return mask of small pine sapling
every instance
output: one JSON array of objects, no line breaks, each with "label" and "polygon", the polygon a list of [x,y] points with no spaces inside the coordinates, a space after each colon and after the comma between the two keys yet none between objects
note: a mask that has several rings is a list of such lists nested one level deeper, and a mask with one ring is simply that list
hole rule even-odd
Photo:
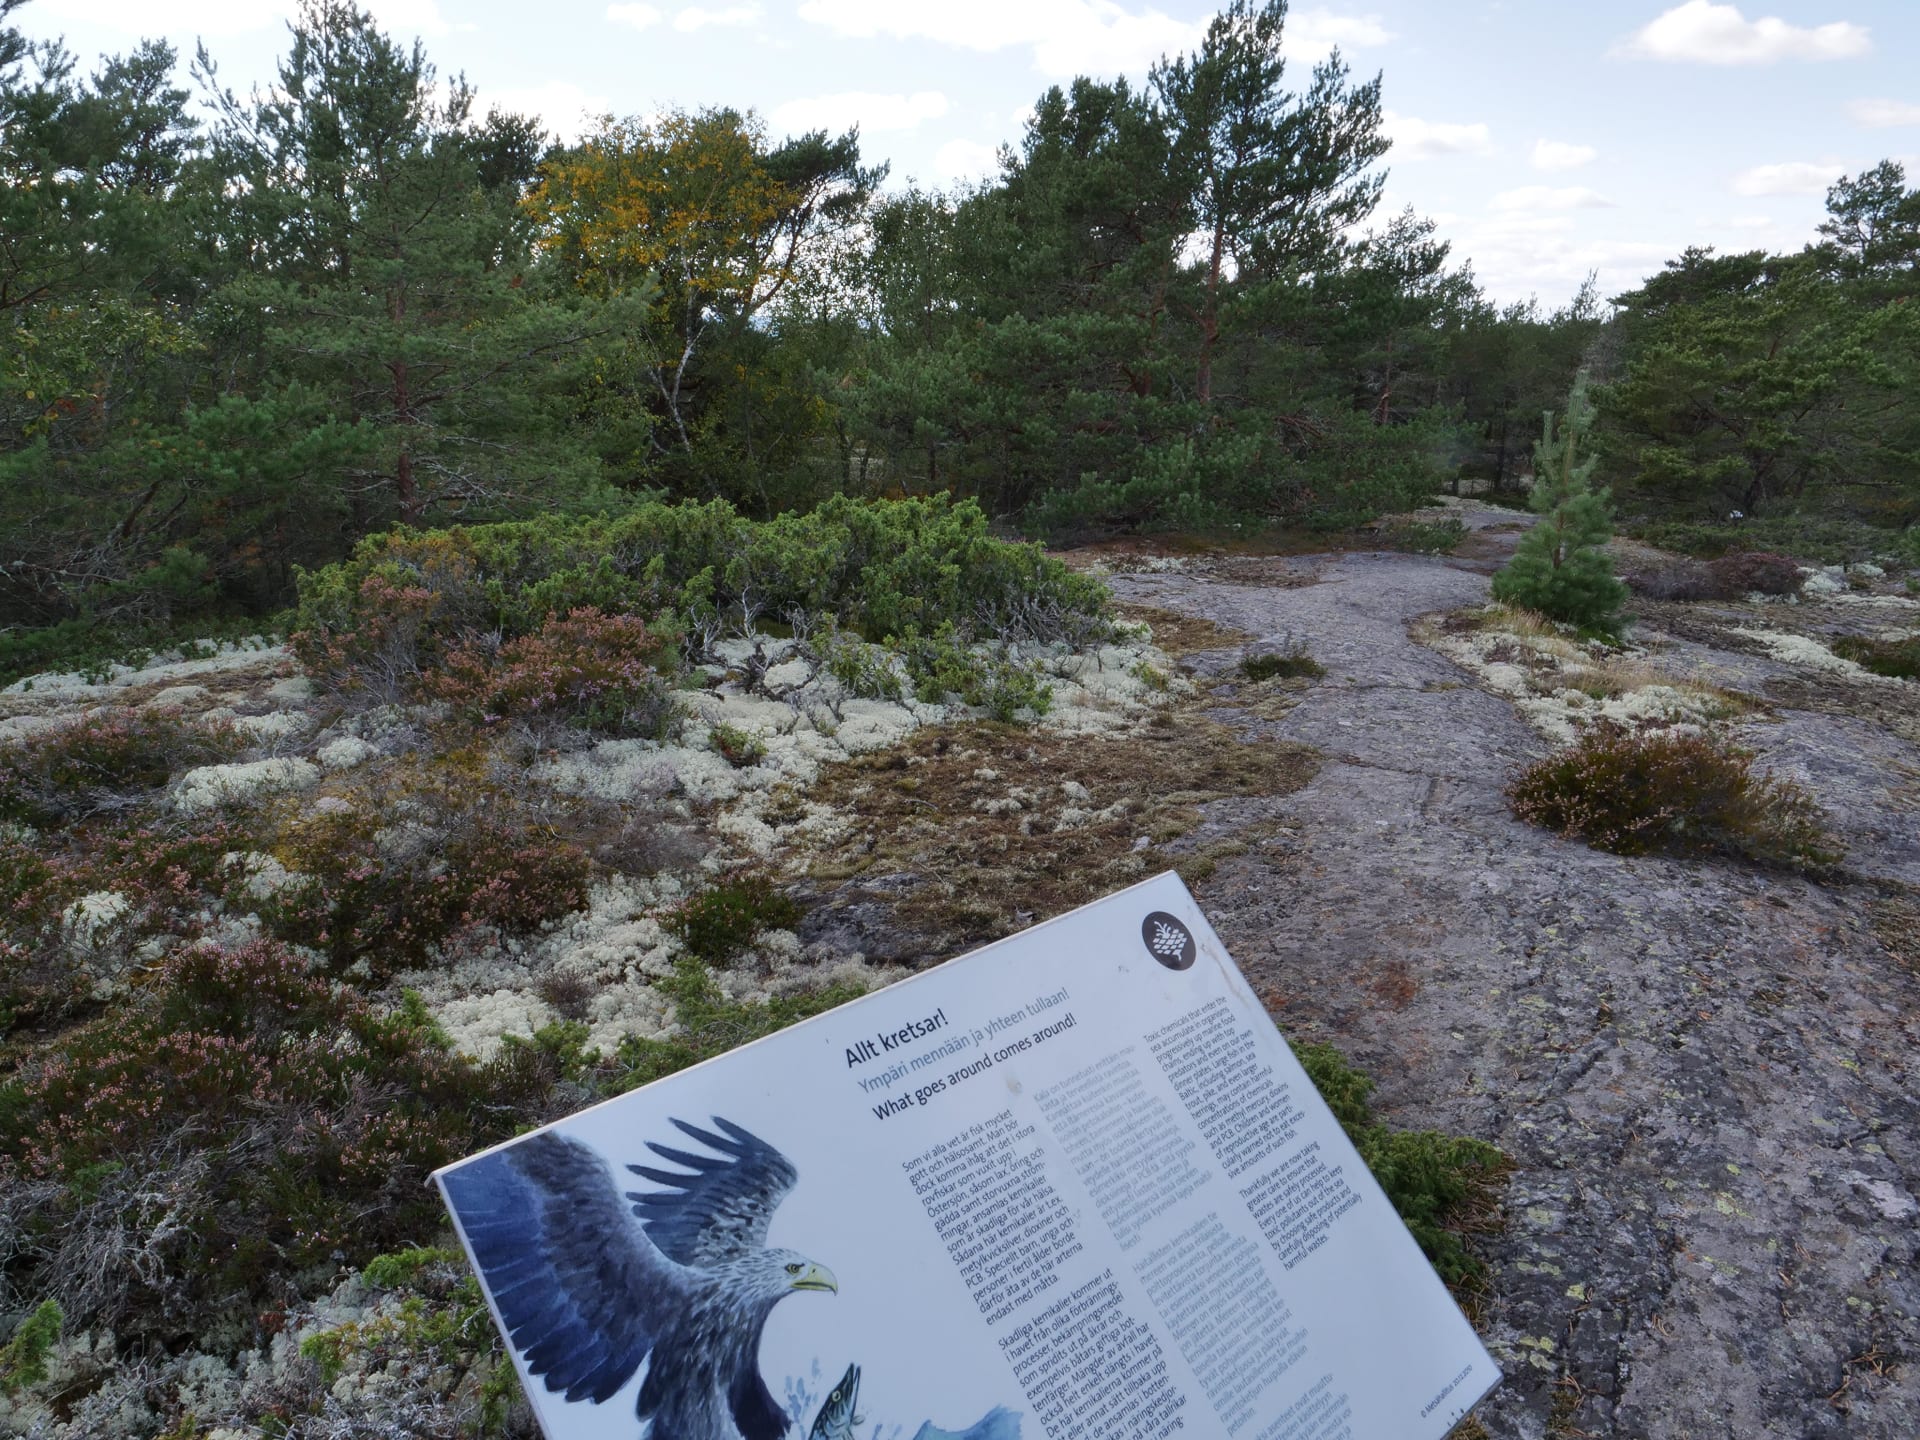
[{"label": "small pine sapling", "polygon": [[1606,495],[1594,491],[1588,482],[1595,458],[1577,458],[1593,416],[1583,373],[1574,384],[1564,425],[1557,434],[1553,412],[1545,413],[1542,438],[1535,445],[1535,476],[1530,505],[1542,518],[1520,541],[1511,560],[1492,580],[1494,599],[1602,634],[1614,635],[1621,625],[1619,611],[1629,591],[1614,574],[1610,559],[1601,548],[1612,535]]}]

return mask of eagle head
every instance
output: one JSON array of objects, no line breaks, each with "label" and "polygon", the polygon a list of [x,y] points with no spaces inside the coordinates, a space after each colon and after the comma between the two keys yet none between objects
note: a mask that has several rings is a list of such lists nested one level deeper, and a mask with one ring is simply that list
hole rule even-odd
[{"label": "eagle head", "polygon": [[824,1291],[838,1293],[838,1283],[831,1271],[797,1252],[776,1249],[763,1252],[764,1265],[763,1272],[781,1297],[794,1291]]}]

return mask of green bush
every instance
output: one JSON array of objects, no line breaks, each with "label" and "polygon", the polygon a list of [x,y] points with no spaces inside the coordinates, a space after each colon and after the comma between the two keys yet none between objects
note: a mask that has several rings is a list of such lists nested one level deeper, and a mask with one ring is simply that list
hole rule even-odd
[{"label": "green bush", "polygon": [[1700,733],[1662,730],[1636,731],[1608,723],[1590,728],[1577,743],[1530,766],[1508,790],[1511,805],[1518,818],[1622,855],[1732,853],[1767,862],[1820,866],[1837,861],[1840,851],[1824,827],[1819,807],[1804,789],[1792,781],[1754,774],[1751,753]]},{"label": "green bush", "polygon": [[1295,1044],[1294,1053],[1440,1275],[1451,1285],[1479,1280],[1485,1268],[1465,1247],[1459,1231],[1492,1210],[1495,1187],[1511,1166],[1504,1154],[1486,1142],[1429,1131],[1396,1131],[1374,1121],[1368,1102],[1374,1084],[1328,1044]]},{"label": "green bush", "polygon": [[695,895],[667,914],[663,927],[680,939],[690,954],[712,965],[723,965],[747,947],[758,933],[767,929],[790,929],[800,921],[801,909],[790,897],[779,891],[765,875],[751,874],[722,881]]},{"label": "green bush", "polygon": [[55,1344],[59,1341],[64,1324],[64,1312],[56,1301],[48,1299],[35,1308],[17,1327],[5,1346],[0,1348],[0,1393],[10,1395],[47,1379],[48,1359]]},{"label": "green bush", "polygon": [[1246,680],[1257,683],[1277,678],[1320,678],[1326,674],[1325,668],[1306,651],[1303,645],[1296,642],[1277,652],[1265,652],[1247,656],[1240,662],[1239,671]]},{"label": "green bush", "polygon": [[411,693],[457,649],[493,638],[500,644],[537,632],[552,618],[588,607],[610,616],[673,617],[693,660],[712,639],[769,621],[792,622],[828,617],[867,640],[903,644],[916,685],[929,680],[928,664],[947,653],[942,634],[964,650],[976,641],[1088,643],[1110,634],[1106,590],[1030,546],[993,539],[976,504],[936,498],[864,503],[837,496],[811,512],[749,522],[726,504],[641,504],[612,518],[560,518],[427,532],[397,531],[361,542],[350,561],[301,575],[293,646],[310,671],[331,684],[399,696]]},{"label": "green bush", "polygon": [[1861,636],[1842,636],[1832,644],[1833,651],[1875,673],[1891,678],[1920,680],[1920,634],[1911,634],[1901,639],[1879,639]]}]

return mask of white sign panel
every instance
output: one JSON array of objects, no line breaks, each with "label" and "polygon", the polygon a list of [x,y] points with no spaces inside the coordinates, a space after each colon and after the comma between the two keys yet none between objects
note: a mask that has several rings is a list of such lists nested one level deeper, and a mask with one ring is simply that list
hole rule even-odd
[{"label": "white sign panel", "polygon": [[1165,875],[442,1171],[437,1176],[541,1423],[552,1440],[816,1440],[1167,1440],[1438,1440],[1496,1383],[1499,1373],[1177,877]]}]

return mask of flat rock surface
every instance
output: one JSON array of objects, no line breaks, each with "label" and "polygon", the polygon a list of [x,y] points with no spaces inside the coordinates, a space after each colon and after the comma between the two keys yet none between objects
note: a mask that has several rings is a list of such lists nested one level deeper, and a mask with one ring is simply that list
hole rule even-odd
[{"label": "flat rock surface", "polygon": [[[1910,1067],[1920,1041],[1920,976],[1875,932],[1873,913],[1920,882],[1916,747],[1873,720],[1783,706],[1741,730],[1742,740],[1811,787],[1854,852],[1845,878],[1823,882],[1740,864],[1615,857],[1516,822],[1502,793],[1517,769],[1549,748],[1510,705],[1407,633],[1418,616],[1485,601],[1490,552],[1461,562],[1395,554],[1285,561],[1288,584],[1253,582],[1248,568],[1116,576],[1122,597],[1239,627],[1267,646],[1300,641],[1329,671],[1279,720],[1235,719],[1265,735],[1319,746],[1328,762],[1307,787],[1278,802],[1284,837],[1223,864],[1199,894],[1227,943],[1296,1038],[1333,1041],[1378,1079],[1378,1113],[1397,1126],[1439,1128],[1492,1140],[1514,1159],[1505,1230],[1485,1246],[1493,1270],[1482,1327],[1507,1376],[1479,1417],[1493,1437],[1920,1437],[1919,1106]],[[1782,667],[1690,638],[1700,661],[1761,682]],[[1192,657],[1223,683],[1238,649]],[[1235,709],[1235,686],[1219,684],[1223,719]]]}]

